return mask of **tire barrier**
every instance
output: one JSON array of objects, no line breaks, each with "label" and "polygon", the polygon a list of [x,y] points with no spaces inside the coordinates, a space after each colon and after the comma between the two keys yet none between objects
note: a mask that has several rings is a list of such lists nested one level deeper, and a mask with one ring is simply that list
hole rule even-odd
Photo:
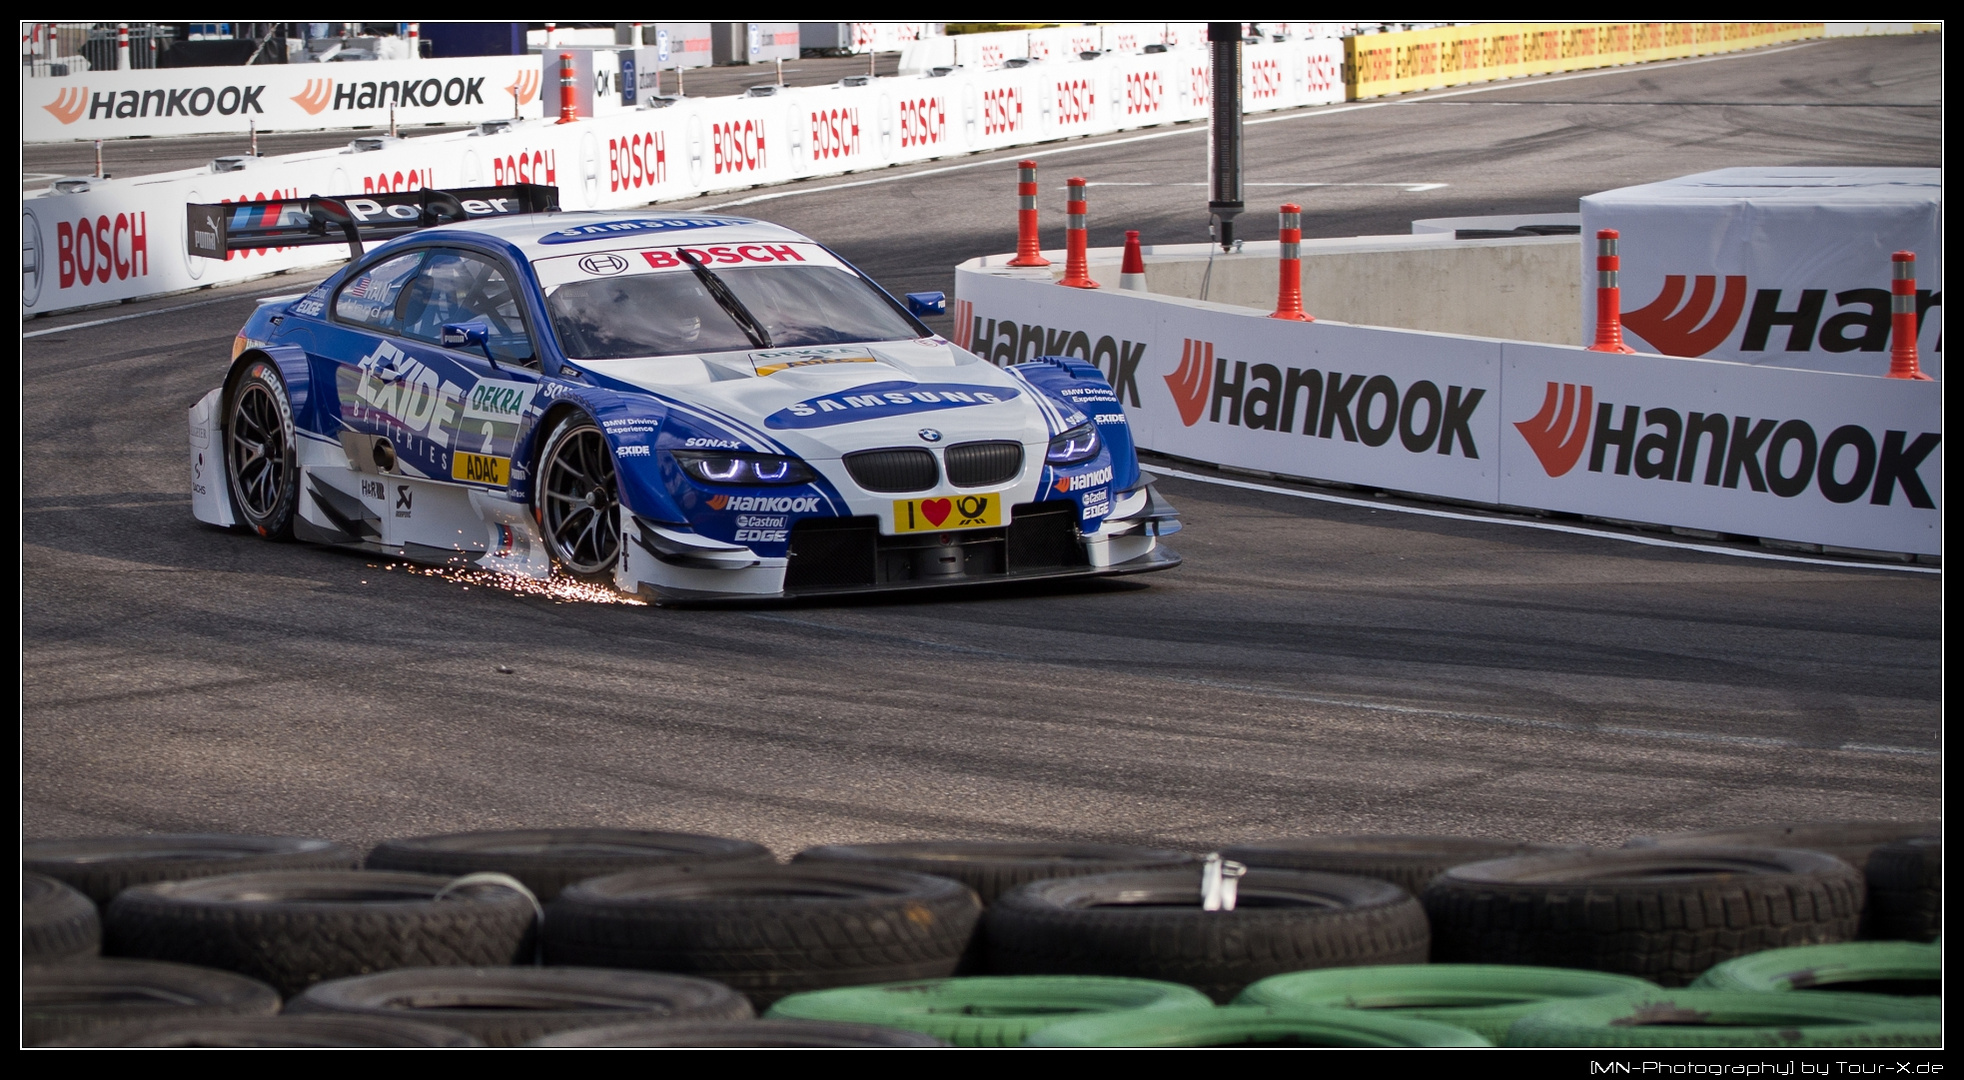
[{"label": "tire barrier", "polygon": [[863,1025],[790,1020],[765,1020],[742,1022],[685,1022],[634,1024],[574,1030],[542,1038],[526,1045],[541,1048],[941,1048],[948,1045],[922,1033]]},{"label": "tire barrier", "polygon": [[1237,997],[1236,1004],[1282,1008],[1311,1006],[1368,1010],[1373,1014],[1429,1020],[1468,1029],[1498,1044],[1513,1022],[1553,1001],[1652,990],[1655,985],[1632,976],[1568,969],[1518,966],[1437,964],[1334,969],[1276,975],[1250,986]]},{"label": "tire barrier", "polygon": [[603,828],[483,831],[388,840],[371,849],[364,863],[365,868],[458,876],[481,871],[502,872],[516,877],[542,901],[549,901],[576,881],[644,868],[730,862],[775,862],[772,852],[761,844],[698,834]]},{"label": "tire barrier", "polygon": [[463,1032],[444,1026],[389,1017],[280,1015],[260,1017],[212,1017],[114,1026],[97,1029],[86,1035],[49,1044],[61,1047],[117,1048],[349,1049],[354,1048],[482,1048],[485,1044]]},{"label": "tire barrier", "polygon": [[1859,942],[1768,950],[1733,959],[1710,969],[1693,984],[1693,988],[1744,991],[1808,991],[1857,992],[1933,998],[1941,994],[1942,949],[1934,944],[1891,942]]},{"label": "tire barrier", "polygon": [[1380,835],[1311,836],[1240,844],[1223,848],[1222,855],[1255,868],[1313,871],[1361,876],[1391,882],[1418,897],[1435,875],[1458,865],[1520,855],[1567,850],[1553,845],[1467,837]]},{"label": "tire barrier", "polygon": [[974,890],[985,906],[992,904],[1005,892],[1033,881],[1125,871],[1170,869],[1198,864],[1197,857],[1180,851],[1116,845],[1060,842],[958,841],[953,840],[822,846],[811,848],[794,855],[793,865],[811,862],[869,865],[952,878]]},{"label": "tire barrier", "polygon": [[1754,993],[1708,990],[1657,990],[1632,994],[1570,1000],[1550,1005],[1516,1021],[1502,1045],[1511,1047],[1682,1048],[1936,1047],[1941,1045],[1940,1014],[1936,1001],[1925,1004],[1867,994]]},{"label": "tire barrier", "polygon": [[1335,1009],[1232,1006],[1146,1014],[1120,1013],[1066,1020],[1035,1033],[1024,1045],[1032,1047],[1208,1047],[1235,1046],[1361,1048],[1475,1048],[1492,1046],[1490,1041],[1471,1031],[1438,1022]]},{"label": "tire barrier", "polygon": [[1819,852],[1770,848],[1710,847],[1678,849],[1597,849],[1495,860],[1455,867],[1435,877],[1422,894],[1433,935],[1435,962],[1573,967],[1635,975],[1668,986],[1683,986],[1719,962],[1768,948],[1847,941],[1855,936],[1862,905],[1861,876],[1843,861]]},{"label": "tire barrier", "polygon": [[777,1002],[767,1013],[768,1018],[859,1023],[918,1031],[957,1047],[1020,1047],[1030,1035],[1072,1014],[1153,1013],[1212,1006],[1206,996],[1188,986],[1147,980],[1089,976],[985,976],[877,986],[849,987],[792,995]]},{"label": "tire barrier", "polygon": [[401,969],[316,984],[286,1004],[287,1013],[418,1021],[454,1029],[494,1047],[518,1046],[563,1030],[660,1021],[728,1021],[749,1019],[755,1015],[748,1001],[727,986],[704,979],[617,969],[577,968],[437,968]]},{"label": "tire barrier", "polygon": [[319,982],[397,968],[438,966],[487,967],[530,961],[535,953],[535,900],[528,894],[500,885],[473,885],[451,890],[452,880],[441,876],[374,871],[287,871],[243,874],[133,887],[110,903],[105,920],[105,951],[111,954],[202,965],[238,972],[270,984],[283,995],[292,996]]},{"label": "tire barrier", "polygon": [[1107,874],[1034,882],[1003,895],[988,909],[985,924],[989,969],[996,974],[1106,975],[1174,982],[1197,988],[1217,1002],[1228,1001],[1245,986],[1273,974],[1315,968],[1425,962],[1430,942],[1424,912],[1408,892],[1382,881],[1341,875],[1254,869],[1238,880],[1239,905],[1233,911],[1203,911],[1199,874],[1190,869]]},{"label": "tire barrier", "polygon": [[23,1044],[30,1046],[86,1036],[100,1028],[138,1022],[193,1020],[239,1016],[271,1017],[281,1011],[280,993],[263,982],[229,972],[183,964],[121,959],[83,959],[58,964],[25,966],[21,973],[21,1033]]},{"label": "tire barrier", "polygon": [[22,847],[22,869],[61,880],[84,893],[100,907],[105,907],[117,893],[130,886],[255,871],[353,869],[361,863],[355,851],[340,844],[321,839],[213,834],[158,835],[29,840]]},{"label": "tire barrier", "polygon": [[96,906],[81,892],[53,878],[23,871],[21,911],[21,959],[23,964],[44,964],[98,955],[102,931]]},{"label": "tire barrier", "polygon": [[788,994],[837,986],[941,978],[951,975],[973,932],[982,905],[970,889],[950,879],[879,868],[806,863],[780,867],[737,865],[635,871],[583,882],[566,889],[547,909],[544,938],[546,960],[549,964],[647,969],[723,981],[762,1008]]},{"label": "tire barrier", "polygon": [[1882,845],[1872,851],[1866,867],[1868,883],[1868,907],[1865,913],[1870,938],[1934,942],[1941,932],[1942,902],[1942,838],[1931,836]]}]

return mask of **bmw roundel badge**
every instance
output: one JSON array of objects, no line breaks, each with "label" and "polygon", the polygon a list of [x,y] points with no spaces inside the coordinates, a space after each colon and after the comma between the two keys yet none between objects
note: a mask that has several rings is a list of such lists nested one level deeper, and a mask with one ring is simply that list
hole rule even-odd
[{"label": "bmw roundel badge", "polygon": [[942,434],[937,429],[929,428],[922,428],[918,433],[920,438],[927,442],[933,443],[941,440]]}]

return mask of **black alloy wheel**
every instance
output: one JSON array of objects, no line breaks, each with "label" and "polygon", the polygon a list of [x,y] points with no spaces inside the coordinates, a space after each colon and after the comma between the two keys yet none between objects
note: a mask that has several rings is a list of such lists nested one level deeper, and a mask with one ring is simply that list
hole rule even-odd
[{"label": "black alloy wheel", "polygon": [[264,361],[251,364],[242,374],[232,394],[225,422],[225,449],[229,483],[240,522],[265,537],[283,539],[290,537],[297,500],[298,480],[294,426],[286,388],[277,370]]},{"label": "black alloy wheel", "polygon": [[618,484],[612,452],[602,431],[584,416],[564,421],[549,440],[542,456],[537,501],[542,527],[551,556],[570,573],[596,576],[611,571],[620,555]]}]

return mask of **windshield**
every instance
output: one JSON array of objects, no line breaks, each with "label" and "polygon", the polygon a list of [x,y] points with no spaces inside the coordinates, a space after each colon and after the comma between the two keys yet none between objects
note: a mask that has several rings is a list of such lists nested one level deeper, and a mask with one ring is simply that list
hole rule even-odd
[{"label": "windshield", "polygon": [[[683,267],[681,272],[659,272],[571,281],[548,291],[547,308],[560,341],[569,359],[599,360],[750,349],[751,338],[697,276]],[[841,266],[781,265],[712,267],[715,274],[762,325],[773,348],[896,340],[917,337],[922,331],[870,284]]]}]

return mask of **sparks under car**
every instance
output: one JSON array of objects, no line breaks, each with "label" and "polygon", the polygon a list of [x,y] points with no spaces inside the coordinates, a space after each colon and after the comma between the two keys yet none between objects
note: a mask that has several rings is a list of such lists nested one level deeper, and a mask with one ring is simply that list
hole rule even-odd
[{"label": "sparks under car", "polygon": [[1098,367],[1055,357],[1001,369],[936,335],[870,279],[813,240],[768,222],[703,213],[557,213],[553,188],[521,187],[188,207],[191,251],[209,258],[243,248],[345,241],[352,261],[306,294],[263,301],[238,335],[227,379],[189,410],[194,516],[211,524],[438,564],[468,564],[539,579],[558,569],[658,601],[798,596],[1167,569],[1180,561],[1158,542],[1179,523],[1141,474],[1124,413]]}]

